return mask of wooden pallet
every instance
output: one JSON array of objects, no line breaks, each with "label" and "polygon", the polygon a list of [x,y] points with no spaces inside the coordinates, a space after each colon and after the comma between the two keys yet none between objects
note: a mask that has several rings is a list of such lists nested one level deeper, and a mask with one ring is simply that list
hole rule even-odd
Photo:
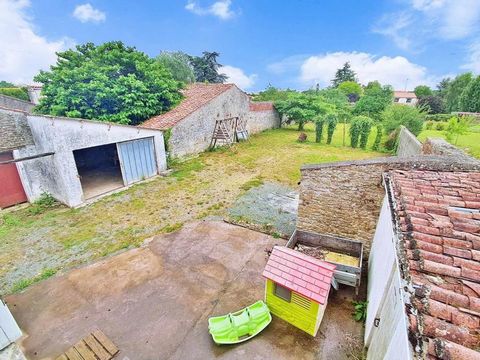
[{"label": "wooden pallet", "polygon": [[99,330],[95,330],[66,351],[65,353],[56,358],[56,360],[110,360],[117,354],[119,350],[103,332]]}]

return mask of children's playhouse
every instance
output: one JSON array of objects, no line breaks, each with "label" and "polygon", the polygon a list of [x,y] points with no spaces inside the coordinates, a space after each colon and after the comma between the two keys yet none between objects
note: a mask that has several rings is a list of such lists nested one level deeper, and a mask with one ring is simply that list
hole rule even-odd
[{"label": "children's playhouse", "polygon": [[326,262],[285,247],[275,245],[264,270],[263,275],[266,279],[265,300],[271,313],[313,336],[317,334],[326,307],[335,265]]}]

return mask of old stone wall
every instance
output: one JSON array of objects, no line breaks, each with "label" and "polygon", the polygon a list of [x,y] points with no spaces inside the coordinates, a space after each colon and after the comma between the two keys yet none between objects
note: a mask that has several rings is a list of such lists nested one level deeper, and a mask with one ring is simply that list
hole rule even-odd
[{"label": "old stone wall", "polygon": [[428,138],[424,143],[422,149],[422,153],[426,155],[439,155],[452,156],[456,157],[461,161],[474,161],[475,159],[469,155],[459,148],[449,143],[445,140],[441,138]]},{"label": "old stone wall", "polygon": [[258,133],[268,129],[276,128],[280,127],[281,123],[281,119],[279,114],[277,110],[273,108],[268,110],[258,111],[250,111],[248,116],[247,127],[250,134]]},{"label": "old stone wall", "polygon": [[159,172],[166,169],[166,159],[163,136],[163,132],[151,129],[86,120],[66,118],[28,115],[28,121],[35,144],[15,151],[13,156],[17,159],[45,153],[54,152],[54,155],[18,162],[17,166],[29,201],[33,201],[39,198],[43,192],[47,192],[60,201],[69,206],[78,206],[85,201],[73,153],[74,150],[149,137],[153,137],[156,156],[157,168]]},{"label": "old stone wall", "polygon": [[381,207],[382,200],[385,194],[382,183],[382,174],[386,171],[393,169],[424,169],[442,171],[461,171],[480,170],[480,162],[474,161],[460,163],[457,158],[445,156],[419,156],[414,159],[410,158],[392,157],[361,161],[336,163],[308,166],[304,166],[301,170],[300,199],[298,213],[297,228],[303,230],[326,234],[341,236],[362,241],[365,247],[367,258]]},{"label": "old stone wall", "polygon": [[422,153],[422,144],[405,126],[401,126],[398,140],[397,153],[396,151],[397,156],[405,157],[406,156],[413,156],[418,155]]},{"label": "old stone wall", "polygon": [[28,145],[33,144],[32,134],[28,125],[27,116],[26,112],[8,110],[4,108],[0,108],[0,152],[13,150]]},{"label": "old stone wall", "polygon": [[26,112],[31,113],[35,105],[32,103],[1,94],[0,95],[0,107],[3,107],[9,109],[25,111]]}]

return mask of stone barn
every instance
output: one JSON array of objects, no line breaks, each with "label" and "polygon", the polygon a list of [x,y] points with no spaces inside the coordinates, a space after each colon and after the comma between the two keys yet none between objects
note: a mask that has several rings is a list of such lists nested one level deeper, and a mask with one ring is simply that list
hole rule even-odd
[{"label": "stone barn", "polygon": [[0,135],[0,176],[2,187],[0,194],[0,207],[5,207],[28,201],[32,202],[40,198],[43,193],[48,193],[61,202],[71,207],[79,206],[86,201],[153,176],[167,169],[163,132],[158,130],[89,120],[33,115],[22,111],[0,108],[0,126],[3,130]]},{"label": "stone barn", "polygon": [[170,156],[176,158],[196,154],[206,150],[210,145],[217,120],[221,120],[236,117],[246,122],[246,127],[250,135],[268,129],[280,127],[280,116],[271,103],[266,102],[256,103],[251,102],[249,96],[233,84],[219,84],[195,83],[187,86],[183,92],[184,98],[180,104],[170,111],[152,118],[143,123],[142,127],[161,130],[169,132],[168,138],[168,149]]}]

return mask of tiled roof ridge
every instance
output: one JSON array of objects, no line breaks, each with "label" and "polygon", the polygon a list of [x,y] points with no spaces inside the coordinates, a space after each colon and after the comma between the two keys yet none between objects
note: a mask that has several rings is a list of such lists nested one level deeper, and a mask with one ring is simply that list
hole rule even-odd
[{"label": "tiled roof ridge", "polygon": [[[455,207],[480,209],[480,172],[450,172],[405,170],[392,170],[389,177],[396,204],[395,213],[401,233],[400,240],[403,244],[405,263],[400,265],[406,268],[409,275],[406,279],[412,285],[413,291],[410,295],[412,308],[408,308],[411,338],[420,343],[419,348],[427,352],[431,356],[441,358],[442,351],[449,351],[449,357],[455,352],[458,356],[451,359],[480,359],[480,354],[474,350],[480,346],[480,336],[478,332],[480,321],[480,213],[462,211]],[[478,357],[471,357],[474,352]]]}]

